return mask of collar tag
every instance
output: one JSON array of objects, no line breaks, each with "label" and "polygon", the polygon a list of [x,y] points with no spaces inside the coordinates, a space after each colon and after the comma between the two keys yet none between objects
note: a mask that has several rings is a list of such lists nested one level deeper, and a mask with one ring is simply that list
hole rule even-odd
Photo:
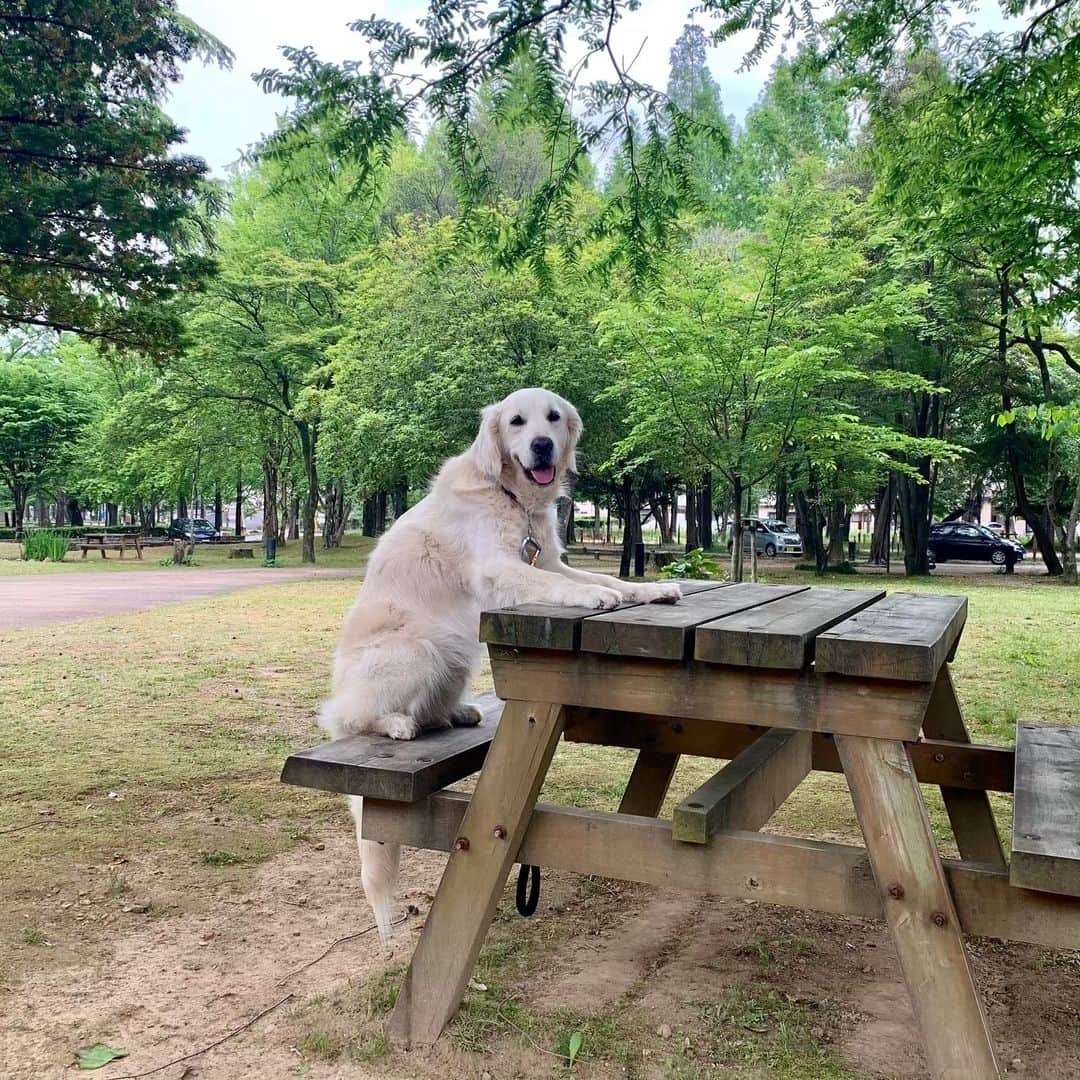
[{"label": "collar tag", "polygon": [[529,534],[522,540],[519,551],[522,560],[531,566],[535,566],[538,559],[542,552],[542,546]]}]

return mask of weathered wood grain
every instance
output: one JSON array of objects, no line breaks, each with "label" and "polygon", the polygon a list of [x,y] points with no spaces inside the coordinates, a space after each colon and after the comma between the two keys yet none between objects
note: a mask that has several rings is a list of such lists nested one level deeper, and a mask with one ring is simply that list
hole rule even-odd
[{"label": "weathered wood grain", "polygon": [[[732,759],[768,729],[745,724],[719,723],[709,719],[677,718],[614,711],[599,708],[570,707],[567,711],[565,739],[569,741],[696,756]],[[919,782],[964,789],[1012,792],[1013,786],[1014,752],[1012,748],[979,744],[962,744],[941,740],[924,739],[907,745]],[[842,772],[834,741],[830,734],[814,732],[812,736],[813,768],[819,771]]]},{"label": "weathered wood grain", "polygon": [[656,816],[662,807],[679,760],[680,755],[676,753],[667,753],[644,749],[639,753],[619,806],[619,813],[644,816]]},{"label": "weathered wood grain", "polygon": [[[673,844],[670,822],[644,817],[632,817],[538,803],[517,856],[521,861],[549,868],[806,909],[881,919],[884,907],[864,848],[760,833],[734,831],[717,833],[710,845]],[[1007,874],[971,864],[942,860],[964,931],[970,934],[1064,949],[1080,949],[1080,904],[1075,899],[1011,887]],[[416,805],[366,802],[363,824],[365,838],[446,852],[459,834],[469,795],[443,791]]]},{"label": "weathered wood grain", "polygon": [[[579,647],[581,626],[585,619],[597,613],[592,609],[531,604],[483,612],[481,616],[479,640],[486,643],[531,648],[574,651]],[[713,581],[686,580],[678,582],[685,598],[724,587],[726,583]],[[626,604],[615,610],[626,611],[644,605]]]},{"label": "weathered wood grain", "polygon": [[885,597],[884,590],[816,587],[697,627],[694,636],[694,656],[698,660],[752,667],[800,669],[814,660],[815,640],[819,634]]},{"label": "weathered wood grain", "polygon": [[382,735],[356,735],[292,754],[285,762],[281,776],[282,782],[298,786],[404,802],[415,802],[448,785],[471,775],[480,769],[496,730],[503,705],[493,694],[486,694],[476,701],[484,715],[484,723],[475,727],[459,727],[425,732],[412,741],[394,740]]},{"label": "weathered wood grain", "polygon": [[1016,736],[1016,775],[1010,879],[1015,886],[1080,897],[1080,727],[1038,723],[1019,723]]},{"label": "weathered wood grain", "polygon": [[[986,792],[945,784],[940,788],[961,858],[994,866],[1003,871],[1007,869],[995,818]],[[970,742],[948,666],[942,667],[932,694],[923,725],[924,735],[963,744]]]},{"label": "weathered wood grain", "polygon": [[988,1024],[971,972],[961,934],[961,925],[936,848],[918,783],[902,742],[838,735],[836,741],[896,951],[924,1042],[932,1075],[941,1080],[993,1080],[999,1073]]},{"label": "weathered wood grain", "polygon": [[673,840],[704,844],[720,829],[756,830],[762,827],[808,773],[811,766],[811,739],[810,732],[774,729],[764,733],[704,784],[674,808],[672,826]]},{"label": "weathered wood grain", "polygon": [[582,624],[580,646],[582,651],[617,656],[681,660],[693,654],[694,629],[699,624],[775,601],[797,592],[807,591],[805,586],[765,585],[741,583],[688,597],[678,605],[650,605],[627,609],[619,609],[590,617]]},{"label": "weathered wood grain", "polygon": [[564,724],[561,706],[510,701],[506,707],[489,753],[488,767],[482,771],[427,918],[387,1028],[393,1040],[409,1046],[433,1044],[459,1005],[525,832]]},{"label": "weathered wood grain", "polygon": [[806,672],[749,669],[692,662],[686,663],[614,657],[582,652],[572,656],[561,653],[491,646],[490,651],[496,694],[506,699],[558,701],[567,704],[676,717],[694,717],[717,721],[752,716],[764,726],[865,734],[885,738],[914,739],[921,724],[931,687],[912,683],[864,683]]},{"label": "weathered wood grain", "polygon": [[958,641],[967,617],[967,600],[964,596],[894,593],[821,634],[817,639],[815,664],[818,671],[869,678],[933,683]]}]

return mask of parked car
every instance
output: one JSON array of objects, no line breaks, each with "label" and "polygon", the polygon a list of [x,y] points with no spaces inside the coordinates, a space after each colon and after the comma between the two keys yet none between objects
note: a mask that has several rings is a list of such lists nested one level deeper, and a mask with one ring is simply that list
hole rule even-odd
[{"label": "parked car", "polygon": [[985,523],[985,527],[997,536],[1001,537],[1005,535],[1005,526],[1001,523],[996,521]]},{"label": "parked car", "polygon": [[987,561],[997,565],[1007,564],[1011,551],[1014,561],[1023,560],[1026,550],[1017,542],[997,535],[987,527],[961,522],[931,525],[928,545],[937,562],[943,562],[949,559]]},{"label": "parked car", "polygon": [[206,541],[219,539],[219,533],[210,522],[205,519],[176,518],[172,520],[167,531],[167,537],[174,539],[189,539],[193,536],[196,541]]},{"label": "parked car", "polygon": [[[773,519],[747,518],[742,520],[744,551],[749,552],[749,536],[754,535],[757,553],[771,558],[779,554],[800,557],[804,554],[800,535],[784,522]],[[728,541],[728,552],[732,550],[733,540]]]}]

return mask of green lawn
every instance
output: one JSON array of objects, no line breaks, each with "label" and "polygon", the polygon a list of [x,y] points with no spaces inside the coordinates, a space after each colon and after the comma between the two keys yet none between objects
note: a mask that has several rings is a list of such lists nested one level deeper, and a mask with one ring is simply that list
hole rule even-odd
[{"label": "green lawn", "polygon": [[[168,875],[210,880],[226,866],[239,887],[267,859],[315,837],[348,829],[339,797],[283,787],[276,777],[289,750],[321,741],[313,717],[327,684],[333,646],[356,582],[318,580],[260,588],[183,605],[65,625],[0,633],[0,832],[0,983],[15,985],[43,953],[28,946],[28,933],[64,938],[63,915],[40,926],[38,912],[52,889],[75,889],[89,869],[121,850],[131,860],[167,857]],[[888,583],[914,591],[965,592],[971,615],[953,668],[958,689],[975,740],[1008,743],[1019,719],[1080,723],[1080,592],[1045,580],[997,577]],[[726,1074],[737,1077],[854,1078],[812,1037],[806,1016],[784,1000],[737,995],[703,1009],[696,1038],[722,1040],[734,1033],[743,1041]],[[553,1047],[586,1022],[591,1055],[618,1071],[626,1040],[640,1034],[641,1017],[631,1009],[592,1019],[535,1014],[513,999],[482,995],[472,994],[454,1035],[466,1050],[498,1040],[534,1040]],[[294,1037],[316,1056],[372,1060],[387,1053],[377,1019],[388,1003],[373,1000],[371,985],[344,990],[352,1017],[360,1016],[354,1039],[341,1029],[334,994],[297,1008]],[[621,796],[633,760],[630,751],[567,744],[559,748],[543,797],[550,801],[612,809]],[[815,773],[780,810],[769,828],[859,842],[851,804],[840,777]],[[541,971],[556,921],[537,919],[537,929],[496,928],[484,978],[495,987],[516,985],[516,971]],[[716,762],[687,758],[680,766],[672,792],[682,795],[716,770]],[[782,1046],[747,1033],[738,1017],[752,1013],[772,1017],[765,1026],[788,1034]],[[944,851],[953,847],[937,792],[927,791],[931,817]],[[993,797],[1003,835],[1009,836],[1009,799]],[[695,1080],[700,1075],[689,1060],[670,1071],[670,1080]],[[833,582],[847,587],[880,583],[846,576]],[[769,579],[810,579],[792,570]],[[477,689],[491,685],[483,673]]]}]

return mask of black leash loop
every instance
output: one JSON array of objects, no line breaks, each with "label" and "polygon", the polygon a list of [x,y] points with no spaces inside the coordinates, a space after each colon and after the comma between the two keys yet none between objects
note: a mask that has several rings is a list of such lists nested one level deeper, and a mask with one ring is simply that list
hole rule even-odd
[{"label": "black leash loop", "polygon": [[535,912],[539,903],[541,875],[539,867],[534,865],[521,864],[517,882],[515,903],[518,913],[523,917],[531,917]]}]

